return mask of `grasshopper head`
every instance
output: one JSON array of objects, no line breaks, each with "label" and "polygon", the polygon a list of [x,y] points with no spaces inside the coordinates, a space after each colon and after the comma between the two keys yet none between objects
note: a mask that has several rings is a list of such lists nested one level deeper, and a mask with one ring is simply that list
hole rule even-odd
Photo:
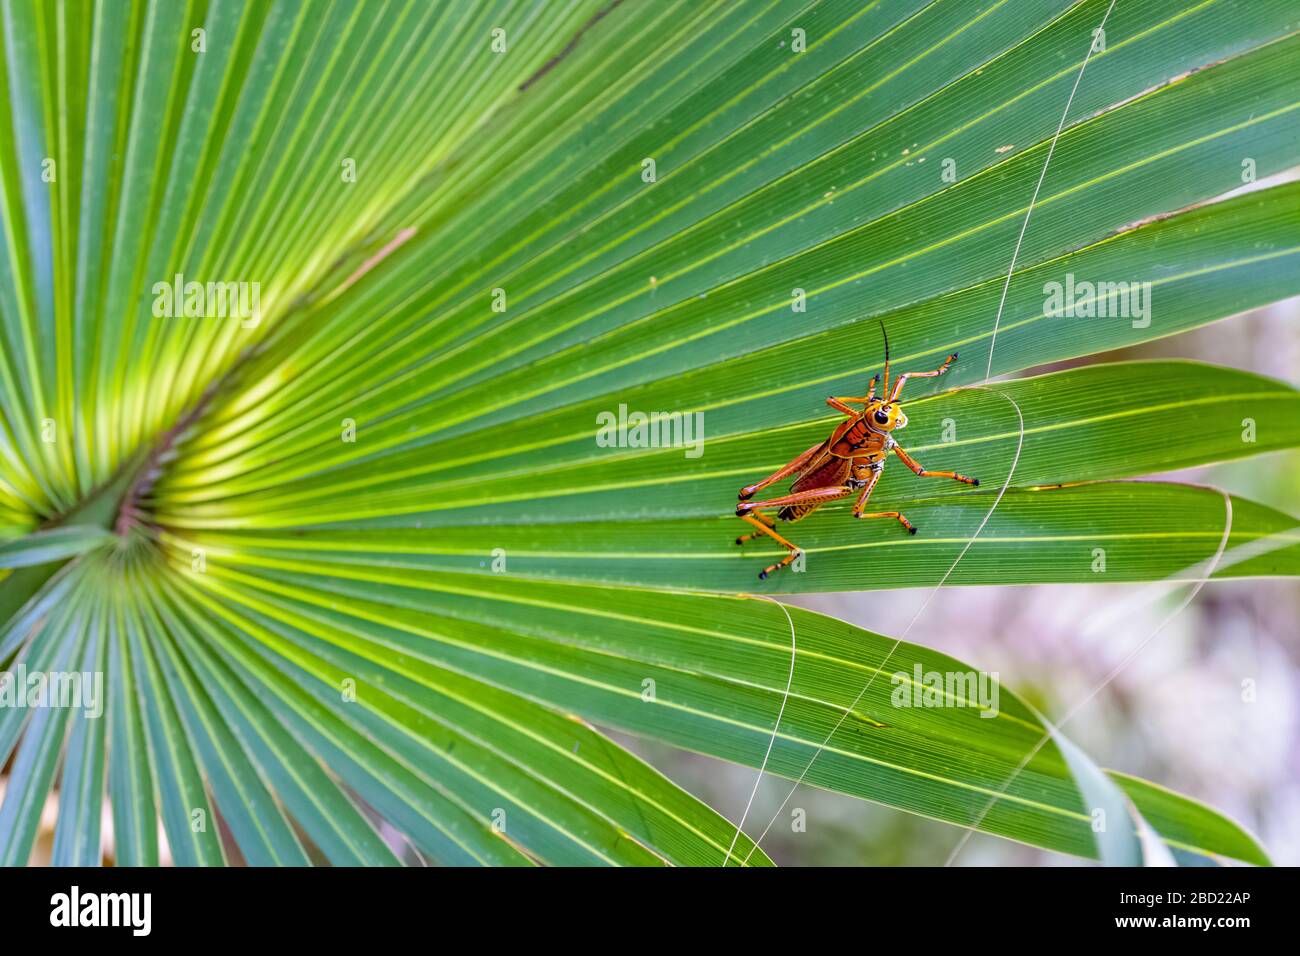
[{"label": "grasshopper head", "polygon": [[876,399],[867,406],[865,414],[872,427],[880,431],[887,432],[906,427],[908,420],[899,403],[895,402],[889,402],[883,399]]}]

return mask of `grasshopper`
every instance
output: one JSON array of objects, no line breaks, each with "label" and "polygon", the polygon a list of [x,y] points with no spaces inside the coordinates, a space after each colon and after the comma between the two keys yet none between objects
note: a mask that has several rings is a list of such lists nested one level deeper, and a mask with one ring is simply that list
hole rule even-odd
[{"label": "grasshopper", "polygon": [[[797,522],[827,503],[857,494],[852,513],[857,518],[895,518],[909,534],[916,534],[917,528],[899,511],[867,512],[866,506],[890,452],[896,454],[917,476],[947,478],[978,487],[980,480],[951,471],[931,471],[924,468],[899,445],[892,434],[908,424],[898,399],[908,378],[942,376],[959,355],[952,353],[936,371],[902,373],[890,391],[888,338],[882,322],[885,358],[881,394],[876,396],[876,386],[882,382],[879,373],[871,379],[866,397],[828,397],[825,403],[846,416],[827,439],[811,447],[769,477],[740,489],[736,515],[758,530],[737,537],[736,544],[769,535],[789,551],[787,556],[759,573],[760,580],[791,564],[803,552],[775,530],[777,520]],[[760,501],[750,501],[755,493],[792,475],[798,475],[787,495]],[[776,519],[760,510],[765,508],[778,508]]]}]

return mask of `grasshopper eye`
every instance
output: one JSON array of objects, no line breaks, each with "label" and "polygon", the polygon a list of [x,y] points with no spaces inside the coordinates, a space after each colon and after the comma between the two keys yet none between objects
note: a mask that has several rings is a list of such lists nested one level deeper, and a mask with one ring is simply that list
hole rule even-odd
[{"label": "grasshopper eye", "polygon": [[873,417],[876,422],[880,424],[887,424],[889,420],[889,414],[882,408],[875,410]]}]

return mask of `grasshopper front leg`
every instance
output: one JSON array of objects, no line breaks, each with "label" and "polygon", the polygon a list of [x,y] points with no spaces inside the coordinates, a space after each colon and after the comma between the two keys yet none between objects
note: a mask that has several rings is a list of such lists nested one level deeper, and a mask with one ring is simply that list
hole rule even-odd
[{"label": "grasshopper front leg", "polygon": [[897,380],[889,397],[890,402],[897,401],[907,379],[914,377],[935,377],[944,375],[953,361],[958,357],[958,353],[952,353],[937,370],[928,372],[908,372],[901,375]]},{"label": "grasshopper front leg", "polygon": [[865,397],[842,396],[832,396],[827,398],[826,403],[831,407],[855,419],[862,411],[852,408],[849,403],[868,405],[874,400],[876,387],[881,377],[877,374],[870,380],[868,393]]}]

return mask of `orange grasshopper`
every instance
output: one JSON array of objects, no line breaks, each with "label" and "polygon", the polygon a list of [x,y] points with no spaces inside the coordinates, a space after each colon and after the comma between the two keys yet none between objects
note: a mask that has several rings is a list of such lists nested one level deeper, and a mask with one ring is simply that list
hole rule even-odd
[{"label": "orange grasshopper", "polygon": [[[892,433],[908,424],[898,400],[907,378],[942,376],[958,356],[953,352],[936,371],[900,374],[890,393],[888,340],[882,323],[885,356],[883,388],[879,397],[874,393],[881,376],[872,377],[866,397],[827,397],[827,404],[847,416],[824,441],[813,446],[767,478],[741,489],[736,514],[758,530],[736,538],[736,544],[767,535],[789,550],[788,556],[760,572],[759,579],[766,579],[771,572],[788,566],[803,552],[775,530],[776,520],[758,509],[778,507],[777,518],[791,523],[800,520],[826,503],[858,493],[852,512],[856,518],[895,518],[912,535],[918,530],[898,511],[865,512],[868,499],[879,478],[891,450],[918,476],[948,478],[978,487],[980,480],[949,471],[927,471],[896,442]],[[788,495],[760,501],[749,501],[756,492],[797,473]],[[864,406],[860,411],[850,405]]]}]

